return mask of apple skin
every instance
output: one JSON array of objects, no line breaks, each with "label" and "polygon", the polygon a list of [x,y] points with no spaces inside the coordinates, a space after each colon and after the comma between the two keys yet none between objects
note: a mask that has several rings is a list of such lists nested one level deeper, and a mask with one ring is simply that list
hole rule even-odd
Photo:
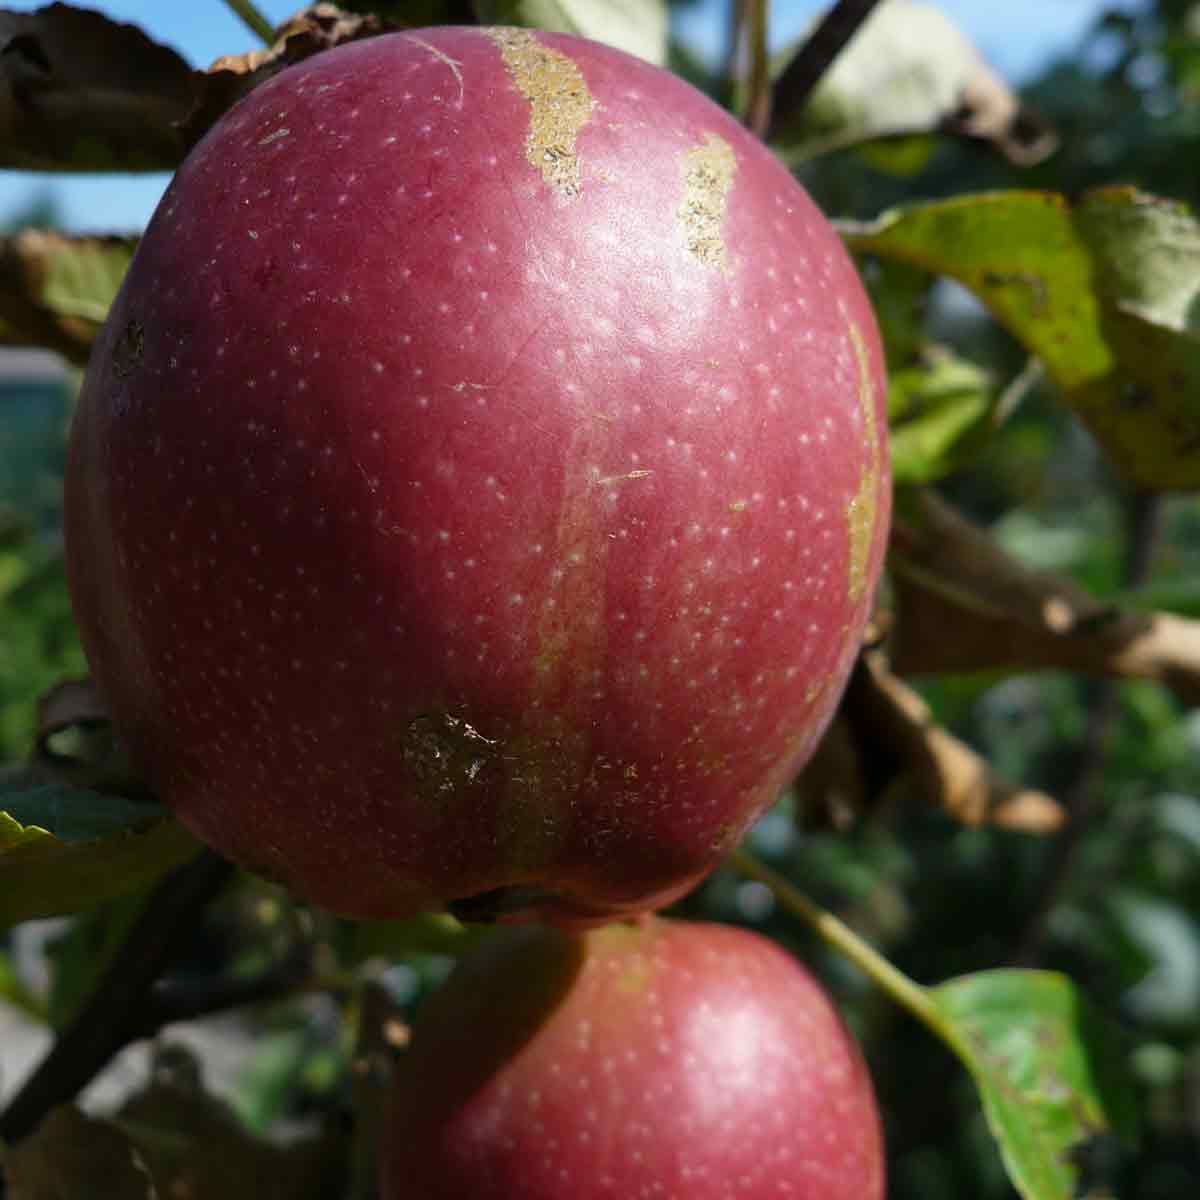
[{"label": "apple skin", "polygon": [[383,36],[318,55],[259,86],[216,125],[182,165],[150,224],[92,356],[74,422],[66,481],[66,563],[85,652],[134,763],[190,828],[221,852],[341,914],[388,917],[454,904],[467,915],[596,923],[666,904],[701,879],[799,770],[829,720],[856,652],[881,563],[889,511],[883,364],[874,318],[850,258],[809,198],[760,142],[684,81],[615,50],[563,35],[456,27]]},{"label": "apple skin", "polygon": [[857,1046],[818,982],[777,944],[744,929],[650,918],[578,935],[539,927],[501,931],[458,965],[445,986],[418,1011],[410,1047],[401,1057],[380,1144],[381,1200],[583,1200],[661,1196],[693,1199],[883,1200],[885,1170],[880,1118],[871,1082]]}]

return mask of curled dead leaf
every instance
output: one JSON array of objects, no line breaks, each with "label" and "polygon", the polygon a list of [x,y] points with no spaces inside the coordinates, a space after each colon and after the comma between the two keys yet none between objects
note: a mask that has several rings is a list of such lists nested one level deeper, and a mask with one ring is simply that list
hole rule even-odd
[{"label": "curled dead leaf", "polygon": [[1200,701],[1200,622],[1170,614],[1125,611],[1096,599],[1069,579],[1026,567],[931,492],[912,492],[911,502],[895,521],[890,562],[896,611],[889,647],[894,668],[903,675],[996,669],[1058,668],[1100,677],[1148,679],[1166,685],[1191,704]]},{"label": "curled dead leaf", "polygon": [[980,754],[936,722],[927,704],[916,691],[892,673],[881,650],[864,654],[857,704],[864,724],[888,744],[914,789],[954,819],[968,826],[988,825],[1037,834],[1051,833],[1065,821],[1064,809],[1047,793],[1014,785],[997,774]]},{"label": "curled dead leaf", "polygon": [[384,32],[390,26],[377,16],[348,13],[326,2],[306,7],[282,24],[271,48],[220,58],[206,71],[193,70],[176,51],[153,40],[137,26],[115,21],[101,13],[56,2],[27,14],[0,9],[0,167],[34,170],[127,171],[173,170],[204,132],[241,96],[285,67],[344,42]]},{"label": "curled dead leaf", "polygon": [[866,649],[861,656],[836,719],[811,762],[796,782],[801,801],[800,816],[805,825],[844,828],[854,815],[891,796],[912,796],[937,808],[956,821],[971,827],[986,825],[1033,834],[1051,833],[1063,824],[1066,814],[1057,801],[1042,791],[1016,786],[996,773],[981,755],[940,725],[921,696],[893,673],[881,649]]},{"label": "curled dead leaf", "polygon": [[1031,110],[987,63],[977,47],[938,6],[913,0],[893,0],[876,6],[809,97],[804,65],[805,42],[783,69],[776,87],[774,109],[768,137],[780,145],[788,159],[798,160],[859,144],[917,137],[938,132],[987,144],[1019,166],[1033,165],[1050,155],[1057,146],[1057,135],[1038,114]]},{"label": "curled dead leaf", "polygon": [[1032,166],[1050,156],[1058,146],[1058,137],[1039,115],[1023,103],[996,72],[979,58],[973,71],[962,83],[957,108],[947,113],[940,124],[944,132],[992,145],[1011,162],[1018,166]]},{"label": "curled dead leaf", "polygon": [[57,2],[29,13],[0,10],[0,167],[32,170],[137,171],[172,169],[182,156],[183,145],[175,124],[187,113],[193,100],[192,69],[175,51],[151,39],[135,25],[118,23],[97,12]]},{"label": "curled dead leaf", "polygon": [[72,1105],[64,1105],[51,1111],[32,1135],[5,1153],[5,1172],[8,1200],[72,1200],[96,1194],[97,1181],[103,1180],[103,1195],[109,1200],[157,1200],[158,1194],[145,1164],[131,1140],[112,1123],[85,1115]]},{"label": "curled dead leaf", "polygon": [[160,1197],[221,1197],[232,1200],[313,1200],[336,1193],[345,1168],[345,1140],[337,1131],[298,1139],[284,1148],[249,1135],[231,1110],[205,1089],[201,1064],[182,1047],[166,1045],[157,1048],[149,1086],[127,1099],[110,1126],[124,1133],[142,1161]]},{"label": "curled dead leaf", "polygon": [[319,3],[301,10],[279,26],[272,46],[244,54],[223,56],[197,77],[195,102],[181,123],[180,130],[187,144],[192,146],[222,114],[244,95],[287,67],[342,44],[381,34],[397,26],[375,15],[350,13],[328,3]]}]

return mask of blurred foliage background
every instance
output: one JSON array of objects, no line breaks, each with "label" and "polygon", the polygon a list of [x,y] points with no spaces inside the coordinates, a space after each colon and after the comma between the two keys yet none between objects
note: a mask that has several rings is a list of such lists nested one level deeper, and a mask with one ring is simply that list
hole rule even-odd
[{"label": "blurred foliage background", "polygon": [[[795,794],[787,796],[752,835],[752,848],[846,918],[907,972],[924,983],[998,965],[1036,965],[1065,970],[1120,1023],[1136,1074],[1144,1122],[1140,1147],[1094,1146],[1095,1192],[1135,1200],[1194,1200],[1200,1189],[1200,718],[1157,684],[1095,684],[1064,673],[925,678],[917,682],[939,718],[1010,778],[1058,796],[1075,818],[1067,831],[1046,837],[959,825],[907,795],[889,795],[839,830],[813,828]],[[799,176],[829,214],[868,219],[893,204],[992,188],[1047,188],[1073,196],[1093,184],[1123,182],[1200,207],[1200,3],[1160,0],[1103,16],[1076,55],[1054,63],[1022,93],[1062,138],[1058,153],[1026,170],[960,140],[933,139],[908,174],[881,170],[878,160],[851,149],[800,164]],[[1149,560],[1144,589],[1186,615],[1200,615],[1200,505],[1191,495],[1168,496],[1147,521],[1143,506],[1045,386],[1033,386],[1016,412],[967,467],[941,481],[940,490],[1026,563],[1070,575],[1102,599],[1123,594],[1131,557]],[[187,954],[196,968],[228,960],[248,975],[278,959],[298,920],[313,921],[328,989],[279,1000],[247,1017],[257,1035],[233,1093],[237,1116],[255,1132],[350,1101],[347,971],[368,960],[391,1001],[405,1011],[445,974],[448,962],[436,923],[392,930],[305,916],[276,890],[247,879],[214,907]],[[689,915],[747,924],[793,947],[819,968],[865,1045],[887,1117],[892,1200],[1007,1200],[1012,1195],[968,1080],[949,1053],[775,906],[767,889],[724,870],[679,907]],[[0,377],[0,758],[13,763],[30,751],[38,698],[58,679],[85,670],[71,624],[61,565],[59,485],[73,376],[39,361]],[[36,996],[12,981],[3,990],[30,1012],[62,1024],[129,918],[130,900],[46,928],[46,986]],[[921,334],[1005,381],[1021,372],[1026,355],[964,291],[940,282],[921,298]],[[717,95],[722,84],[677,46],[673,66]],[[36,194],[16,224],[53,224],[53,206]]]}]

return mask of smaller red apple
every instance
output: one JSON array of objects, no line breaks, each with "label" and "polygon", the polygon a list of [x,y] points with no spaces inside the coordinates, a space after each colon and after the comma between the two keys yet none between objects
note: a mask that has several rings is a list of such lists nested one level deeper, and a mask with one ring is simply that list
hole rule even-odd
[{"label": "smaller red apple", "polygon": [[580,935],[539,927],[505,929],[460,964],[447,983],[418,1014],[411,1048],[401,1062],[381,1151],[382,1200],[580,1200],[657,1198],[767,1200],[883,1200],[884,1158],[880,1122],[870,1078],[857,1046],[819,984],[784,949],[758,935],[731,927],[646,918]]}]

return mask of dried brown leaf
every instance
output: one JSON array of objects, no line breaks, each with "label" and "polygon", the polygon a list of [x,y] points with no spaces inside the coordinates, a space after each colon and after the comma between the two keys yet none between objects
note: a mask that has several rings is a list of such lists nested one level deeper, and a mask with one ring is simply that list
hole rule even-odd
[{"label": "dried brown leaf", "polygon": [[376,16],[349,13],[325,2],[303,9],[279,27],[273,47],[219,59],[206,71],[194,71],[177,52],[155,41],[135,25],[119,23],[98,12],[57,2],[27,14],[0,9],[0,167],[36,170],[123,171],[173,170],[207,129],[243,95],[284,68],[334,46],[397,27]]},{"label": "dried brown leaf", "polygon": [[908,785],[955,820],[969,826],[989,825],[1039,834],[1053,832],[1065,821],[1065,812],[1053,798],[1041,791],[1018,787],[997,774],[982,756],[939,724],[920,695],[892,673],[881,651],[869,651],[864,655],[854,701],[862,724],[898,758],[900,775],[906,776]]},{"label": "dried brown leaf", "polygon": [[160,1197],[220,1197],[224,1200],[316,1200],[336,1193],[345,1168],[343,1139],[337,1135],[303,1139],[283,1148],[248,1135],[230,1109],[205,1090],[199,1063],[181,1047],[164,1046],[158,1050],[151,1084],[125,1102],[113,1123],[128,1136],[153,1179]]},{"label": "dried brown leaf", "polygon": [[240,55],[223,56],[197,77],[195,102],[180,126],[188,146],[194,144],[237,100],[285,68],[341,44],[377,35],[397,27],[376,16],[345,12],[333,4],[319,3],[298,12],[277,29],[275,42],[271,47]]},{"label": "dried brown leaf", "polygon": [[1041,116],[1022,103],[999,75],[981,59],[962,83],[957,109],[942,119],[942,131],[991,145],[1017,166],[1032,166],[1047,158],[1058,147],[1057,135]]},{"label": "dried brown leaf", "polygon": [[1134,613],[1101,603],[1069,579],[1025,567],[989,537],[931,493],[914,493],[912,507],[895,521],[890,562],[897,612],[889,646],[893,667],[903,675],[997,669],[1059,668],[1100,677],[1148,679],[1164,684],[1192,704],[1200,699],[1200,622],[1164,613]]},{"label": "dried brown leaf", "polygon": [[814,754],[798,778],[795,785],[799,803],[796,811],[802,828],[845,830],[868,805],[868,794],[859,747],[849,720],[843,711],[839,711],[818,745]]},{"label": "dried brown leaf", "polygon": [[72,1106],[66,1105],[52,1110],[33,1134],[5,1154],[8,1200],[90,1200],[102,1193],[106,1200],[157,1200],[160,1193],[156,1190],[145,1165],[127,1136],[108,1122],[87,1117]]},{"label": "dried brown leaf", "polygon": [[1065,812],[1051,796],[1037,790],[1018,787],[997,774],[982,756],[939,724],[921,696],[892,672],[885,652],[877,648],[866,648],[861,655],[837,715],[811,761],[797,781],[799,822],[806,828],[845,828],[854,817],[894,796],[910,796],[930,804],[966,826],[988,825],[1035,834],[1051,833],[1065,821]]},{"label": "dried brown leaf", "polygon": [[26,14],[0,9],[0,167],[36,170],[167,170],[178,164],[185,147],[176,125],[190,109],[193,97],[192,70],[174,50],[154,41],[136,26],[116,22],[97,12],[57,2]]},{"label": "dried brown leaf", "polygon": [[39,742],[68,727],[77,724],[108,723],[110,719],[107,707],[99,696],[92,681],[88,678],[63,679],[39,699],[37,709]]}]

